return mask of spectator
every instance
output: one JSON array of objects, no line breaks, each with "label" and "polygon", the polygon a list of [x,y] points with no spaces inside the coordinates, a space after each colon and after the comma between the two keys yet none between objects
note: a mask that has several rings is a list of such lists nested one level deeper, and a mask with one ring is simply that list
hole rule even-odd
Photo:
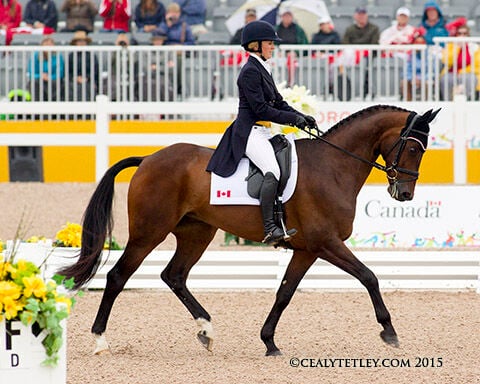
[{"label": "spectator", "polygon": [[[70,94],[69,96],[69,100],[74,101],[92,101],[98,88],[99,70],[98,58],[88,50],[80,49],[75,51],[70,52],[68,57],[69,87]],[[75,46],[82,47],[89,45],[91,43],[91,39],[86,32],[81,30],[75,32],[71,44]]]},{"label": "spectator", "polygon": [[319,31],[312,35],[312,44],[341,44],[341,39],[337,31],[333,30],[333,25],[331,19],[328,17],[321,17],[319,20]]},{"label": "spectator", "polygon": [[378,44],[379,40],[380,34],[378,26],[374,24],[369,22],[367,9],[364,7],[357,7],[354,14],[354,23],[347,28],[343,37],[342,44]]},{"label": "spectator", "polygon": [[257,17],[256,10],[252,8],[250,8],[245,11],[244,26],[243,26],[237,30],[230,40],[230,44],[233,45],[240,45],[241,43],[241,37],[243,29],[245,25],[252,21],[257,20]]},{"label": "spectator", "polygon": [[95,17],[98,13],[98,7],[90,0],[65,0],[60,10],[66,14],[66,26],[63,30],[63,32],[74,32],[77,30],[84,30],[88,32],[92,32],[94,28],[94,21]]},{"label": "spectator", "polygon": [[51,0],[29,0],[25,7],[24,16],[23,20],[24,20],[28,27],[39,29],[47,27],[55,31],[57,30],[58,12],[55,3]]},{"label": "spectator", "polygon": [[[368,10],[364,7],[356,7],[354,14],[354,23],[346,29],[342,42],[345,44],[378,44],[380,33],[378,26],[369,22]],[[363,90],[363,96],[364,100],[369,91],[369,83],[368,58],[368,51],[363,51],[361,55],[365,61],[365,78]],[[374,92],[372,89],[372,100],[374,97]]]},{"label": "spectator", "polygon": [[[443,59],[444,67],[440,82],[440,94],[441,100],[453,100],[453,95],[457,93],[465,94],[468,99],[475,100],[475,92],[477,85],[477,78],[475,73],[472,69],[472,64],[474,69],[480,70],[480,52],[476,44],[463,41],[448,43],[443,52]],[[470,31],[467,24],[457,28],[455,36],[460,39],[470,36]]]},{"label": "spectator", "polygon": [[[63,83],[65,71],[65,68],[63,56],[53,51],[47,50],[42,52],[36,51],[29,62],[27,72],[30,82],[29,88],[34,101],[59,101],[63,100],[63,93],[64,87]],[[55,46],[54,40],[51,36],[47,36],[41,41],[41,46]]]},{"label": "spectator", "polygon": [[206,11],[207,9],[206,0],[174,0],[180,7],[181,13],[190,27],[195,38],[200,34],[208,32],[205,26]]},{"label": "spectator", "polygon": [[6,34],[7,31],[13,28],[19,27],[21,22],[22,16],[22,7],[20,3],[16,0],[0,0],[0,34]]},{"label": "spectator", "polygon": [[135,7],[135,22],[137,27],[139,31],[149,33],[154,31],[163,22],[165,22],[165,8],[163,4],[158,0],[141,0],[139,4]]},{"label": "spectator", "polygon": [[130,0],[101,0],[99,11],[100,16],[104,19],[104,25],[100,32],[115,32],[120,33],[129,31],[129,23],[131,15],[131,5]]},{"label": "spectator", "polygon": [[396,12],[396,23],[390,27],[381,32],[379,42],[382,45],[411,44],[413,40],[413,35],[415,31],[415,27],[409,24],[410,10],[405,7],[400,7]]},{"label": "spectator", "polygon": [[[405,78],[402,80],[400,92],[403,100],[405,101],[409,101],[413,100],[413,94],[417,100],[416,93],[422,91],[422,84],[424,87],[425,94],[427,91],[427,86],[430,74],[428,69],[428,57],[429,51],[424,51],[427,53],[422,55],[422,51],[418,50],[412,50],[410,53],[407,61]],[[412,43],[426,45],[426,40],[421,29],[417,29],[414,35]]]},{"label": "spectator", "polygon": [[[159,28],[156,31],[157,34],[163,31],[167,37],[164,43],[166,45],[194,45],[195,43],[194,37],[189,25],[181,17],[181,11],[180,6],[176,3],[172,3],[168,5],[166,12],[166,22],[161,24]],[[176,72],[177,84],[177,92],[180,96],[182,92],[182,84],[181,80],[182,68],[182,52],[178,51],[173,59],[173,66]]]},{"label": "spectator", "polygon": [[[152,55],[144,61],[145,65],[141,73],[142,83],[141,89],[139,89],[139,84],[135,83],[137,87],[136,91],[140,101],[158,101],[173,100],[173,91],[171,85],[173,82],[173,72],[174,60],[170,56],[172,52],[164,51],[153,51]],[[152,46],[163,46],[168,36],[164,31],[157,29],[152,34]],[[152,120],[154,116],[148,116],[148,120]],[[162,118],[162,116],[155,116],[156,119]]]},{"label": "spectator", "polygon": [[281,20],[275,29],[277,33],[281,40],[280,44],[308,44],[308,39],[306,35],[304,29],[294,22],[292,11],[286,8],[281,12]]},{"label": "spectator", "polygon": [[187,22],[181,18],[181,11],[180,6],[176,3],[172,3],[167,7],[166,14],[166,21],[163,23],[161,23],[158,29],[166,33],[167,37],[164,43],[166,45],[194,45],[195,43],[194,37],[191,29]]},{"label": "spectator", "polygon": [[[115,101],[133,101],[130,95],[130,84],[136,84],[137,82],[139,69],[138,66],[138,62],[135,58],[134,54],[128,51],[128,47],[130,46],[130,41],[128,35],[124,33],[119,33],[114,45],[122,47],[122,49],[113,53],[110,70],[107,77],[104,80],[104,89],[109,91],[110,100]],[[133,96],[133,100],[137,97]]]},{"label": "spectator", "polygon": [[425,3],[423,16],[422,17],[421,27],[425,28],[425,38],[427,45],[434,45],[433,38],[436,37],[447,37],[449,34],[446,28],[445,21],[441,10],[439,6],[436,1],[429,1]]}]

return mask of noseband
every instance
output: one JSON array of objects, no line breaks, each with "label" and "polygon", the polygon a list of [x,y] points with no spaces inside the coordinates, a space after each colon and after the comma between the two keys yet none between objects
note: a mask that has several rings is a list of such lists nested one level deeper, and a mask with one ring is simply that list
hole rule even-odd
[{"label": "noseband", "polygon": [[[398,147],[395,158],[391,165],[384,165],[363,158],[325,139],[320,134],[320,130],[316,129],[317,133],[305,130],[308,134],[341,151],[346,154],[379,170],[385,172],[390,184],[394,190],[397,189],[397,184],[418,180],[419,172],[403,168],[398,166],[402,154],[408,140],[413,140],[420,144],[423,153],[426,149],[423,143],[418,139],[410,135],[413,133],[419,134],[424,136],[428,136],[427,133],[414,129],[413,128],[420,115],[415,114],[409,124],[403,129],[401,134],[384,157],[385,159],[387,157]],[[413,178],[398,180],[398,173],[408,174]]]}]

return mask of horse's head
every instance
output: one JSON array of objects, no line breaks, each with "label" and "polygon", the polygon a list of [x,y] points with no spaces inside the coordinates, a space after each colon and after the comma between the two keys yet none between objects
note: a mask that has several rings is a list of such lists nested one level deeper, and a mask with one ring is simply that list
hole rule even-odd
[{"label": "horse's head", "polygon": [[430,110],[421,115],[419,115],[413,112],[408,115],[405,125],[402,129],[399,136],[389,135],[387,139],[381,144],[381,152],[386,164],[386,172],[389,183],[388,191],[392,197],[399,201],[407,201],[413,199],[416,182],[419,175],[418,171],[423,154],[427,148],[429,131],[429,124],[436,116],[441,109],[435,111]]}]

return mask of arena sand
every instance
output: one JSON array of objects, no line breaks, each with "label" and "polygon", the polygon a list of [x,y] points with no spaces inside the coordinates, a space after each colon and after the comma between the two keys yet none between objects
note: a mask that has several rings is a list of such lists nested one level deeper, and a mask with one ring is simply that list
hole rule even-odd
[{"label": "arena sand", "polygon": [[[195,291],[196,296],[211,314],[216,333],[213,354],[206,351],[196,339],[197,328],[190,315],[171,292],[163,290],[129,290],[121,293],[113,309],[106,333],[111,346],[111,354],[92,356],[94,344],[90,331],[101,297],[101,291],[89,291],[81,298],[68,321],[68,361],[67,380],[69,384],[110,383],[114,384],[187,383],[336,383],[394,383],[473,384],[480,383],[480,296],[474,292],[384,291],[384,297],[400,339],[400,348],[386,346],[378,335],[382,327],[376,323],[372,305],[366,291],[344,292],[298,291],[281,319],[276,332],[276,342],[284,354],[278,357],[264,357],[265,348],[259,337],[261,327],[274,301],[275,291]],[[67,221],[80,223],[83,212],[94,189],[94,184],[67,183],[57,184],[27,183],[4,183],[0,189],[1,214],[0,239],[12,239],[24,211],[24,236],[41,235],[51,238]],[[117,183],[114,209],[115,223],[114,235],[121,244],[127,240],[126,196],[128,185]],[[223,234],[220,230],[209,249],[221,249]],[[175,242],[171,236],[158,248],[173,249]],[[231,246],[232,251],[246,248]]]}]

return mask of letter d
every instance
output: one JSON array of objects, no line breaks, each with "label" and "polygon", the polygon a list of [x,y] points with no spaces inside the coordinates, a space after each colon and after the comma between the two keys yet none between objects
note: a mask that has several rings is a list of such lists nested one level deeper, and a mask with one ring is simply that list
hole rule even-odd
[{"label": "letter d", "polygon": [[12,354],[11,357],[11,367],[17,367],[19,364],[19,358],[18,354]]}]

